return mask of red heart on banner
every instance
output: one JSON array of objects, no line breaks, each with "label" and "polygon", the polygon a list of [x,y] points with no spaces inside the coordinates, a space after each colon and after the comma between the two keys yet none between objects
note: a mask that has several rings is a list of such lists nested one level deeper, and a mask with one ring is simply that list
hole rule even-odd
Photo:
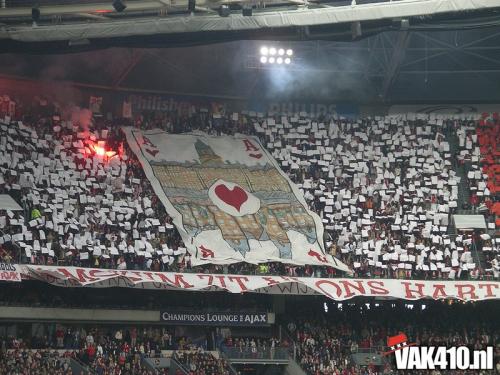
[{"label": "red heart on banner", "polygon": [[243,189],[238,186],[234,186],[231,191],[226,185],[221,184],[221,185],[216,186],[214,191],[218,198],[227,204],[235,208],[239,212],[242,204],[247,201],[248,197],[247,193]]}]

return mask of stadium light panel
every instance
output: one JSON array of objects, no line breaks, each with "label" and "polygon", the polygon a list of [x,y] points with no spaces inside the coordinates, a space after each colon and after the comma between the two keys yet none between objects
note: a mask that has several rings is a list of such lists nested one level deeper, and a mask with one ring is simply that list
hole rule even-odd
[{"label": "stadium light panel", "polygon": [[260,53],[260,57],[259,59],[262,64],[283,64],[290,65],[292,60],[293,50],[291,49],[287,49],[275,46],[264,46],[266,45],[260,47],[259,51]]}]

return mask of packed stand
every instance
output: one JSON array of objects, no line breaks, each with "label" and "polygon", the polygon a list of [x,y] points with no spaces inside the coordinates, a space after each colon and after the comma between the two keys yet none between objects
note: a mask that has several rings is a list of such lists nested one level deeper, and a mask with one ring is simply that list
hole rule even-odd
[{"label": "packed stand", "polygon": [[227,375],[231,374],[227,361],[222,358],[218,358],[211,353],[200,350],[196,350],[192,351],[184,351],[176,353],[176,358],[184,367],[188,372],[189,375]]},{"label": "packed stand", "polygon": [[457,130],[457,136],[459,140],[459,150],[458,159],[466,177],[466,187],[470,196],[469,202],[464,202],[464,208],[473,210],[473,213],[484,215],[487,227],[478,234],[475,239],[475,245],[484,257],[484,267],[485,277],[496,278],[500,277],[500,238],[496,237],[495,230],[500,227],[500,190],[498,186],[500,182],[500,168],[497,142],[500,129],[500,123],[497,113],[489,114],[483,113],[478,121],[466,124]]},{"label": "packed stand", "polygon": [[[62,121],[58,115],[30,117],[24,116],[24,122],[33,125],[29,127],[16,122],[0,125],[0,141],[4,151],[0,156],[0,192],[9,194],[23,204],[24,211],[6,211],[0,218],[0,228],[3,232],[3,242],[1,250],[4,261],[50,265],[61,264],[77,266],[125,269],[177,270],[182,271],[189,263],[189,256],[163,207],[158,201],[137,160],[124,141],[118,126],[107,126],[103,123],[92,124],[88,113],[83,110],[77,114],[79,126],[70,121]],[[105,151],[102,141],[115,152]]]},{"label": "packed stand", "polygon": [[497,144],[500,133],[500,125],[498,113],[489,114],[484,112],[478,121],[470,122],[467,126],[463,126],[457,130],[457,135],[459,139],[459,145],[460,149],[458,157],[459,161],[465,165],[467,174],[468,186],[470,190],[470,203],[471,208],[485,214],[493,228],[500,226],[495,220],[500,214],[500,205],[498,198],[500,191],[500,170],[498,144]]},{"label": "packed stand", "polygon": [[[478,123],[477,127],[478,143],[480,148],[481,156],[480,166],[483,174],[486,178],[486,188],[483,196],[485,209],[482,211],[488,219],[488,227],[496,230],[500,229],[500,151],[498,141],[500,137],[500,120],[498,112],[491,114],[483,114],[482,118]],[[500,238],[486,233],[480,236],[480,246],[485,258],[485,271],[487,276],[495,278],[500,278]],[[486,191],[489,192],[490,196],[486,196]]]},{"label": "packed stand", "polygon": [[303,191],[313,210],[320,214],[329,237],[327,243],[330,253],[352,267],[356,276],[394,277],[457,278],[477,273],[478,264],[474,262],[467,247],[460,244],[448,235],[449,216],[457,207],[459,178],[452,167],[452,154],[444,133],[449,130],[450,124],[411,117],[379,117],[355,120],[325,118],[314,121],[304,116],[276,116],[255,122],[256,130],[283,168]]},{"label": "packed stand", "polygon": [[[356,277],[427,278],[453,278],[482,277],[480,264],[471,255],[468,236],[456,239],[448,235],[449,216],[458,208],[458,186],[460,179],[453,168],[453,157],[445,133],[457,131],[456,123],[412,116],[380,117],[350,120],[327,116],[311,118],[304,113],[291,116],[263,115],[252,112],[216,115],[193,107],[185,115],[146,113],[136,118],[133,125],[145,128],[159,127],[176,133],[201,129],[213,134],[255,133],[302,191],[311,208],[320,215],[325,226],[327,251],[350,266]],[[23,124],[15,122],[0,127],[0,143],[5,151],[0,157],[0,166],[3,177],[0,192],[7,193],[23,203],[24,211],[7,211],[0,219],[0,228],[4,233],[0,256],[4,261],[51,265],[56,264],[90,267],[163,271],[182,271],[328,277],[339,276],[332,267],[300,266],[271,263],[264,265],[238,264],[228,266],[208,265],[192,268],[189,254],[147,179],[135,155],[129,148],[119,128],[125,122],[96,120],[85,110],[74,111],[68,121],[55,109],[37,103],[23,118]]]},{"label": "packed stand", "polygon": [[22,353],[19,355],[28,355],[32,349],[39,356],[44,353],[61,352],[63,358],[73,356],[95,373],[100,375],[107,374],[116,374],[157,375],[164,374],[159,370],[153,372],[143,365],[142,361],[144,357],[159,357],[162,350],[182,349],[191,347],[188,339],[184,337],[175,338],[167,329],[155,327],[129,327],[125,329],[120,328],[116,329],[97,327],[86,328],[82,327],[67,327],[58,324],[54,330],[50,330],[44,334],[35,335],[28,337],[16,337],[11,335],[2,339],[2,346],[3,352],[12,353]]},{"label": "packed stand", "polygon": [[37,351],[17,349],[7,352],[3,352],[0,356],[0,375],[29,375],[33,374],[42,375],[72,375],[73,373],[70,366],[68,356],[70,355],[62,356],[58,352],[44,351]]},{"label": "packed stand", "polygon": [[229,336],[225,338],[220,346],[221,350],[226,353],[232,358],[274,359],[284,359],[288,358],[288,351],[290,343],[285,337],[282,341],[275,337],[268,338],[262,337],[235,337]]},{"label": "packed stand", "polygon": [[[402,332],[408,336],[409,342],[424,346],[467,346],[471,349],[482,350],[489,346],[494,346],[494,370],[484,372],[490,374],[500,371],[500,331],[493,312],[486,318],[482,319],[478,316],[471,320],[471,308],[457,303],[458,307],[444,305],[440,308],[430,307],[430,311],[422,310],[420,306],[411,305],[411,309],[401,304],[391,307],[389,303],[382,306],[372,303],[369,307],[359,304],[340,304],[338,310],[328,315],[316,314],[288,323],[288,331],[296,343],[296,354],[297,362],[309,375],[366,374],[394,373],[394,369],[389,357],[377,364],[375,360],[363,363],[356,362],[352,354],[359,353],[371,353],[379,355],[390,350],[387,346],[387,338]],[[476,373],[472,371],[464,373]],[[456,373],[465,374],[461,371]]]},{"label": "packed stand", "polygon": [[[93,329],[87,332],[85,337],[84,329],[79,335],[84,337],[80,342],[79,358],[99,375],[107,372],[116,373],[120,368],[124,373],[141,374],[147,369],[142,363],[142,357],[149,357],[160,356],[161,350],[172,349],[174,344],[172,335],[166,330],[152,327],[140,329],[133,327],[129,329],[105,330]],[[56,337],[58,337],[58,333],[56,330]]]}]

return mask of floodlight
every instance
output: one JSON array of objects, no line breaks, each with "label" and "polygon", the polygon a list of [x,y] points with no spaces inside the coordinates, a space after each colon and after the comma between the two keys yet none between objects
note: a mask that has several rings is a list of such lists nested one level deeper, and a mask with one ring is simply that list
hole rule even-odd
[{"label": "floodlight", "polygon": [[262,64],[266,64],[267,62],[267,57],[265,56],[261,56],[260,61]]}]

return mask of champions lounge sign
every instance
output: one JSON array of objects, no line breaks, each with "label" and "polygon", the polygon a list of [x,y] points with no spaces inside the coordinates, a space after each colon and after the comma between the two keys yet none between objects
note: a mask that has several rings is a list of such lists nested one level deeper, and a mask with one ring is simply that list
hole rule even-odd
[{"label": "champions lounge sign", "polygon": [[216,312],[201,312],[201,313],[170,311],[162,311],[160,317],[161,321],[166,323],[180,325],[229,326],[265,326],[269,325],[268,317],[267,313],[238,313]]}]

